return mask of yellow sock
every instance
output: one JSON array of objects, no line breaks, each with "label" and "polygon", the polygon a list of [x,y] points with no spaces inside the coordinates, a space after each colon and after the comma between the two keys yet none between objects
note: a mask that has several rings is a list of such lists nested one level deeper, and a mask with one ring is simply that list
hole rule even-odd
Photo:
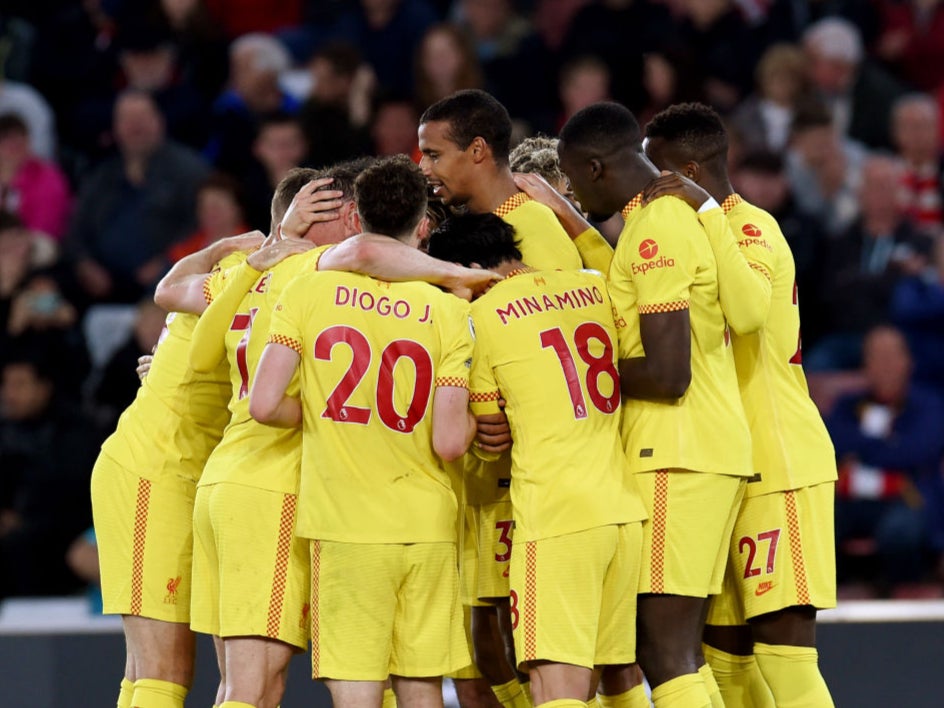
[{"label": "yellow sock", "polygon": [[600,708],[600,704],[596,695],[592,696],[586,703],[587,708]]},{"label": "yellow sock", "polygon": [[725,704],[730,707],[749,705],[755,708],[775,708],[774,699],[753,655],[744,656],[729,653],[703,643],[702,647],[703,653],[711,668]]},{"label": "yellow sock", "polygon": [[170,682],[153,679],[140,679],[135,681],[131,705],[135,708],[183,708],[185,699],[189,690],[187,687]]},{"label": "yellow sock", "polygon": [[525,681],[523,682],[519,681],[519,683],[522,693],[525,702],[520,704],[520,708],[531,708],[533,705],[533,699],[530,687],[530,681]]},{"label": "yellow sock", "polygon": [[524,685],[520,684],[517,679],[513,679],[505,684],[490,687],[499,702],[505,708],[531,708],[531,704],[530,695],[525,693]]},{"label": "yellow sock", "polygon": [[758,665],[774,697],[778,708],[832,708],[834,704],[826,684],[818,668],[818,653],[815,648],[754,643],[754,651]]},{"label": "yellow sock", "polygon": [[385,688],[383,692],[382,708],[397,708],[397,703],[395,694],[392,688]]},{"label": "yellow sock", "polygon": [[712,708],[725,708],[725,703],[722,697],[719,686],[713,674],[710,664],[706,663],[699,667],[698,672],[701,676],[710,700]]},{"label": "yellow sock", "polygon": [[620,694],[613,695],[609,695],[598,694],[599,705],[603,708],[650,708],[651,704],[646,694],[644,685],[640,684],[629,690]]},{"label": "yellow sock", "polygon": [[682,675],[657,686],[652,692],[652,700],[655,708],[711,708],[711,700],[706,690],[702,676],[698,672]]},{"label": "yellow sock", "polygon": [[588,704],[582,701],[575,699],[559,699],[550,701],[540,704],[540,708],[585,708]]},{"label": "yellow sock", "polygon": [[251,704],[235,701],[225,701],[223,704],[219,704],[218,708],[257,708]]},{"label": "yellow sock", "polygon": [[125,677],[121,679],[119,695],[117,701],[117,708],[131,708],[132,704],[132,699],[134,687],[134,683]]}]

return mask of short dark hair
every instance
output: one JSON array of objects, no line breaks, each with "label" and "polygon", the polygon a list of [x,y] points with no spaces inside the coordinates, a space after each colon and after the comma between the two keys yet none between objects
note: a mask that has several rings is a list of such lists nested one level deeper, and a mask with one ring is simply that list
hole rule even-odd
[{"label": "short dark hair", "polygon": [[4,138],[11,134],[17,134],[25,136],[29,136],[29,129],[27,124],[23,118],[17,113],[5,113],[0,115],[0,139]]},{"label": "short dark hair", "polygon": [[340,76],[353,77],[363,61],[361,53],[357,46],[349,42],[338,40],[333,40],[326,43],[312,55],[311,60],[322,59],[328,62],[335,73]]},{"label": "short dark hair", "polygon": [[639,143],[641,139],[640,127],[634,115],[623,105],[613,102],[599,102],[578,111],[566,122],[560,133],[560,141],[570,147],[580,147],[598,154],[610,153],[617,148],[629,147]]},{"label": "short dark hair", "polygon": [[448,134],[450,138],[460,149],[465,150],[476,137],[482,137],[490,147],[496,163],[507,164],[510,150],[512,123],[507,109],[496,99],[486,92],[478,89],[467,89],[455,93],[435,103],[425,110],[420,119],[420,125],[431,122],[444,122],[449,124]]},{"label": "short dark hair", "polygon": [[410,234],[425,214],[427,205],[427,182],[420,168],[405,155],[395,155],[378,160],[358,176],[354,186],[355,199],[363,230],[396,238]]},{"label": "short dark hair", "polygon": [[492,213],[456,215],[446,220],[431,233],[428,246],[428,254],[441,260],[462,264],[467,267],[475,263],[487,268],[493,268],[506,261],[521,260],[522,255],[515,240],[515,228]]},{"label": "short dark hair", "polygon": [[673,148],[682,153],[685,158],[706,163],[719,158],[724,159],[728,148],[728,140],[724,125],[717,112],[706,104],[692,102],[672,105],[654,116],[645,128],[646,136],[650,138],[660,138],[671,144]]},{"label": "short dark hair", "polygon": [[790,127],[791,135],[811,129],[833,126],[833,117],[826,103],[815,97],[810,97],[799,100],[796,105]]}]

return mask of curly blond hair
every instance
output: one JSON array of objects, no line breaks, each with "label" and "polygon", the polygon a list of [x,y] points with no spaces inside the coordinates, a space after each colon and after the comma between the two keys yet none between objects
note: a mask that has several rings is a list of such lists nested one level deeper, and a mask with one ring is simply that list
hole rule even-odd
[{"label": "curly blond hair", "polygon": [[557,150],[558,139],[543,135],[538,135],[526,139],[512,150],[509,157],[510,166],[513,172],[532,173],[537,173],[555,187],[566,180],[560,168]]}]

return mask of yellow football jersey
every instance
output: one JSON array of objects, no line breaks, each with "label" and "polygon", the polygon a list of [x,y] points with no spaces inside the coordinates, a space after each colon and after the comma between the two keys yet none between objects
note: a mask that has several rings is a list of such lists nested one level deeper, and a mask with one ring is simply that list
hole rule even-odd
[{"label": "yellow football jersey", "polygon": [[[219,441],[229,417],[226,405],[229,395],[229,380],[225,365],[221,365],[211,372],[203,374],[194,373],[188,365],[191,337],[198,318],[193,314],[169,313],[157,345],[151,367],[132,403],[121,415],[116,430],[102,445],[102,452],[142,478],[154,480],[165,474],[182,475],[195,481],[200,478],[207,458]],[[214,278],[220,283],[225,282],[225,273],[246,259],[246,253],[236,253],[222,260],[214,270]]]},{"label": "yellow football jersey", "polygon": [[577,248],[562,227],[554,214],[548,207],[535,201],[523,192],[517,192],[493,212],[515,228],[518,247],[522,254],[522,260],[530,266],[540,270],[577,269],[582,268],[582,260]]},{"label": "yellow football jersey", "polygon": [[750,263],[769,274],[772,284],[771,306],[766,325],[759,333],[743,336],[731,335],[742,400],[752,435],[754,470],[760,478],[747,486],[747,494],[751,496],[815,485],[837,479],[834,448],[818,410],[810,398],[802,364],[799,315],[794,260],[787,242],[773,216],[733,194],[721,205],[737,237],[740,249]]},{"label": "yellow football jersey", "polygon": [[641,207],[641,195],[633,199],[623,211],[625,220],[609,275],[610,294],[619,316],[617,325],[626,329],[620,340],[620,359],[645,356],[639,325],[639,315],[688,309],[691,329],[691,383],[685,394],[676,403],[623,399],[623,441],[631,468],[636,472],[673,468],[741,476],[752,476],[750,433],[739,396],[733,355],[725,320],[719,303],[716,263],[707,237],[695,213],[684,201],[666,196]]},{"label": "yellow football jersey", "polygon": [[[216,311],[211,304],[203,314],[204,318],[224,318],[228,323],[225,336],[226,359],[231,386],[229,402],[230,420],[224,431],[222,439],[210,456],[200,483],[204,485],[226,481],[283,493],[297,493],[301,454],[301,432],[296,429],[275,428],[257,423],[249,414],[249,391],[254,374],[266,342],[273,310],[283,290],[297,275],[316,271],[319,257],[331,246],[324,246],[287,258],[269,270],[260,274],[242,300],[236,312]],[[288,394],[298,396],[297,377],[290,386]],[[213,281],[209,281],[208,301],[215,297]],[[194,339],[193,347],[202,346],[199,337]]]},{"label": "yellow football jersey", "polygon": [[513,438],[511,492],[515,523],[515,542],[530,541],[578,532],[595,527],[641,520],[646,516],[620,441],[620,396],[617,364],[618,342],[611,301],[603,277],[586,271],[527,271],[512,274],[473,304],[472,311],[477,335],[470,390],[473,413],[498,413],[497,399],[504,398]]},{"label": "yellow football jersey", "polygon": [[432,446],[432,405],[437,386],[467,387],[473,344],[468,303],[423,282],[389,283],[350,273],[325,272],[297,278],[284,292],[272,320],[269,341],[291,347],[300,354],[303,415],[303,458],[296,532],[303,537],[353,543],[410,543],[456,541],[457,502],[447,473]]}]

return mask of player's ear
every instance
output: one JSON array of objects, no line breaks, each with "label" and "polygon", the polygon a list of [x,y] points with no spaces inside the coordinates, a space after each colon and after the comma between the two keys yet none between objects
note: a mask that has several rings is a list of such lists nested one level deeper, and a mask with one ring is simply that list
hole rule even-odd
[{"label": "player's ear", "polygon": [[596,158],[589,159],[590,175],[592,181],[597,181],[602,178],[604,169],[602,161]]},{"label": "player's ear", "polygon": [[471,142],[467,150],[475,163],[480,163],[486,159],[490,154],[490,149],[485,139],[477,135]]},{"label": "player's ear", "polygon": [[688,178],[697,183],[700,178],[700,164],[695,161],[690,161],[686,163],[683,174]]},{"label": "player's ear", "polygon": [[422,241],[428,238],[430,227],[430,221],[428,217],[424,216],[419,222],[416,228],[417,241]]}]

